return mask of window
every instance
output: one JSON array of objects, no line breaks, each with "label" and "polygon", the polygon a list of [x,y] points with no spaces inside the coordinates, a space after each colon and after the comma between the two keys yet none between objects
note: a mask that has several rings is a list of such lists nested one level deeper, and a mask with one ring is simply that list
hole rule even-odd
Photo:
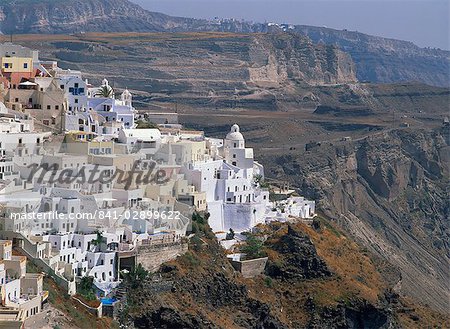
[{"label": "window", "polygon": [[51,109],[51,105],[47,105],[47,110],[50,110]]},{"label": "window", "polygon": [[78,103],[78,99],[76,97],[75,102],[77,105]]},{"label": "window", "polygon": [[60,85],[60,89],[64,89],[66,87],[64,85]]},{"label": "window", "polygon": [[233,158],[236,158],[236,154],[233,154]]},{"label": "window", "polygon": [[23,66],[24,69],[27,69],[28,67],[28,63],[24,63]]},{"label": "window", "polygon": [[78,88],[79,86],[78,82],[77,84],[76,82],[74,85],[75,88]]},{"label": "window", "polygon": [[55,110],[59,110],[59,105],[55,105]]}]

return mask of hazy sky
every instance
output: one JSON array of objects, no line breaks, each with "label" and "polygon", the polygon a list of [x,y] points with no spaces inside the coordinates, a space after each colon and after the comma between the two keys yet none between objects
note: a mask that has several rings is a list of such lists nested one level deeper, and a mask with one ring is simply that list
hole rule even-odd
[{"label": "hazy sky", "polygon": [[130,0],[150,10],[161,12],[171,15],[199,18],[211,18],[217,17],[251,20],[259,22],[278,22],[331,27],[329,28],[355,30],[369,34],[411,41],[422,47],[428,46],[449,49],[449,32],[450,0],[314,0],[189,0]]}]

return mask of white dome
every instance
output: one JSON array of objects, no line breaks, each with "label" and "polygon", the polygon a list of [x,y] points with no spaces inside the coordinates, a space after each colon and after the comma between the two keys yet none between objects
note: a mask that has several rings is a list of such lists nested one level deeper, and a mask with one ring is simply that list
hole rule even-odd
[{"label": "white dome", "polygon": [[131,96],[131,94],[128,89],[125,89],[122,94],[125,98],[126,97]]},{"label": "white dome", "polygon": [[226,138],[227,140],[240,141],[244,141],[244,138],[242,134],[240,133],[240,129],[238,125],[236,124],[234,124],[231,128],[230,132],[227,134]]}]

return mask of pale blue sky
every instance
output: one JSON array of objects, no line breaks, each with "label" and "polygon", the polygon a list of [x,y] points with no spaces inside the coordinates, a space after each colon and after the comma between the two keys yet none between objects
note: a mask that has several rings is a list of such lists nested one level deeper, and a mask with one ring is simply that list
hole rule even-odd
[{"label": "pale blue sky", "polygon": [[442,49],[449,49],[449,32],[450,0],[326,0],[186,0],[131,0],[149,10],[161,12],[171,15],[199,18],[212,18],[216,16],[249,20],[260,22],[278,22],[331,27],[329,28],[355,30],[369,34],[411,41],[422,47],[438,47]]}]

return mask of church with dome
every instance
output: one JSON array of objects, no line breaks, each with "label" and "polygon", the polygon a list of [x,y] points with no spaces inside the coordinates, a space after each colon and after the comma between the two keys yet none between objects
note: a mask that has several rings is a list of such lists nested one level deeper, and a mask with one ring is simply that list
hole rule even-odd
[{"label": "church with dome", "polygon": [[245,231],[260,223],[264,223],[267,212],[270,208],[269,191],[261,188],[255,178],[264,175],[263,166],[254,161],[253,149],[245,147],[245,140],[238,125],[234,123],[224,140],[207,139],[210,159],[190,163],[186,175],[197,190],[206,193],[206,200],[210,214],[209,223],[214,232],[227,232],[230,228],[237,232]]}]

